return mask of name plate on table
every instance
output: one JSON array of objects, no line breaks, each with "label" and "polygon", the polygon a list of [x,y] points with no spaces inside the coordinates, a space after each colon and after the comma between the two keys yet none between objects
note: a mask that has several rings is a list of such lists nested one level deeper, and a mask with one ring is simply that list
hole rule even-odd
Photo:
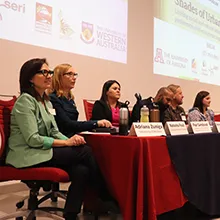
[{"label": "name plate on table", "polygon": [[188,125],[188,129],[189,133],[195,133],[193,134],[203,133],[207,133],[212,132],[211,128],[208,121],[199,121],[197,122],[190,122],[189,127]]},{"label": "name plate on table", "polygon": [[161,122],[144,122],[140,123],[133,123],[129,133],[130,136],[136,136],[140,137],[151,136],[166,136],[163,126]]},{"label": "name plate on table", "polygon": [[165,130],[166,134],[173,135],[179,135],[188,134],[188,130],[187,129],[184,121],[168,121],[170,122],[166,122],[165,126]]},{"label": "name plate on table", "polygon": [[217,121],[216,123],[215,121],[212,129],[214,133],[215,132],[220,133],[220,122]]}]

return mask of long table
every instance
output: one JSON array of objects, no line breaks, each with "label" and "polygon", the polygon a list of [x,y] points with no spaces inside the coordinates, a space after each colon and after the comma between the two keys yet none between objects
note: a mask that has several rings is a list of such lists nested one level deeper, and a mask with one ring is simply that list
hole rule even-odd
[{"label": "long table", "polygon": [[156,216],[163,213],[179,208],[187,201],[182,191],[178,177],[171,162],[167,146],[165,137],[142,137],[142,138],[127,136],[117,136],[97,134],[89,134],[85,136],[87,142],[92,148],[101,170],[112,193],[117,200],[119,204],[124,220],[146,220],[156,220]]},{"label": "long table", "polygon": [[206,134],[198,134],[182,135],[167,137],[167,143],[171,158],[174,165],[176,171],[180,179],[183,192],[187,196],[188,200],[200,210],[205,213],[209,215],[220,215],[220,148],[220,133],[208,133]]}]

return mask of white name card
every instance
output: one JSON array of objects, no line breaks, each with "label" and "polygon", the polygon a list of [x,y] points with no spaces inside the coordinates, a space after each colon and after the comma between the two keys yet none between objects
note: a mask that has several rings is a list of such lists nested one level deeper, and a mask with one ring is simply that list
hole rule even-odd
[{"label": "white name card", "polygon": [[171,135],[179,135],[188,134],[188,130],[187,129],[184,121],[168,121],[170,122],[166,122],[165,126],[165,130],[166,134]]},{"label": "white name card", "polygon": [[207,133],[212,132],[211,128],[208,121],[199,121],[197,122],[190,122],[190,125],[189,123],[188,129],[189,133],[196,133],[194,134],[203,133]]},{"label": "white name card", "polygon": [[214,122],[213,129],[212,127],[213,132],[215,132],[220,133],[220,122]]},{"label": "white name card", "polygon": [[163,126],[161,122],[143,122],[139,123],[133,123],[129,133],[130,136],[136,136],[140,137],[151,136],[166,136]]}]

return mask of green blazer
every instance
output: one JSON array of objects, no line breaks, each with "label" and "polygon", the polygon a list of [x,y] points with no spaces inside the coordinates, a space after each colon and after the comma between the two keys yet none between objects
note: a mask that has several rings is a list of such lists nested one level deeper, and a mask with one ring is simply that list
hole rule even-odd
[{"label": "green blazer", "polygon": [[17,100],[13,108],[11,115],[11,130],[8,145],[6,159],[6,163],[12,165],[17,168],[27,167],[41,163],[50,160],[52,157],[53,152],[52,150],[52,146],[54,139],[60,139],[64,140],[68,138],[59,132],[53,115],[50,113],[53,108],[51,103],[49,101],[45,101],[45,106],[40,102],[39,102],[33,97],[27,93],[23,93]]}]

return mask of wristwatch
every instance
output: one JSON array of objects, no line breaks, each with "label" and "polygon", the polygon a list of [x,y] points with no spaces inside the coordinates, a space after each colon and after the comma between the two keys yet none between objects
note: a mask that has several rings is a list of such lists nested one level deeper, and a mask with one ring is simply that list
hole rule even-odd
[{"label": "wristwatch", "polygon": [[98,126],[98,122],[97,121],[93,123],[94,128],[97,128]]}]

